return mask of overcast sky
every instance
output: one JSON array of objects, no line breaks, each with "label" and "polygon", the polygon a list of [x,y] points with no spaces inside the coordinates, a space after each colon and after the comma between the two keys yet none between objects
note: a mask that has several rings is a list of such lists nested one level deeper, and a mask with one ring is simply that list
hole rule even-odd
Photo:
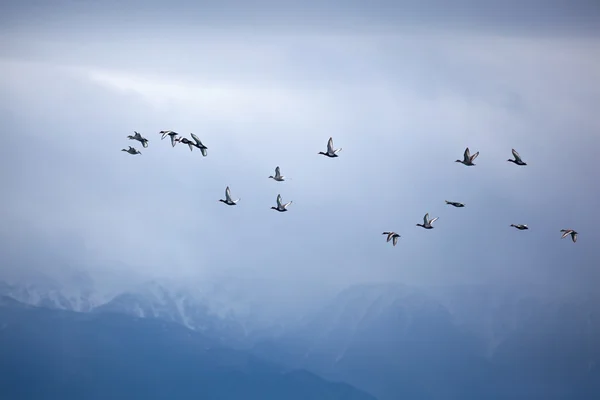
[{"label": "overcast sky", "polygon": [[[204,2],[111,2],[23,1],[4,6],[0,18],[0,117],[3,122],[0,152],[0,182],[2,186],[0,266],[5,274],[32,267],[52,272],[74,267],[99,274],[109,270],[186,280],[229,277],[267,282],[285,293],[303,296],[327,283],[339,287],[358,282],[399,281],[411,284],[444,284],[480,282],[527,282],[576,289],[592,287],[600,280],[598,154],[600,142],[600,5],[595,1],[457,1],[451,8],[446,1],[338,1],[325,6],[310,1]],[[208,157],[160,138],[160,129],[198,135],[208,148]],[[481,152],[474,168],[455,163],[466,147]],[[337,160],[320,156],[330,135],[342,150]],[[218,202],[227,184],[240,203],[232,208]],[[293,203],[286,214],[271,210],[278,193]],[[416,227],[426,212],[439,219],[432,231]],[[506,161],[515,147],[529,165],[522,168]],[[564,227],[579,231],[578,243],[559,239]],[[149,139],[149,149],[126,138],[136,130]],[[279,183],[267,178],[278,164],[289,181]],[[392,229],[402,236],[394,248],[381,233]],[[143,152],[139,157],[119,151],[130,144]],[[467,204],[461,210],[443,204],[446,199]],[[529,232],[509,228],[510,223],[529,224]]]}]

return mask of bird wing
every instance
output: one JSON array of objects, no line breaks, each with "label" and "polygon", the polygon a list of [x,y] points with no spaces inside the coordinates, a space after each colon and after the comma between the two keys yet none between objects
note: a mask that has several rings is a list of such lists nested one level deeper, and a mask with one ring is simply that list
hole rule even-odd
[{"label": "bird wing", "polygon": [[429,222],[429,215],[427,212],[424,217],[424,225],[427,225]]},{"label": "bird wing", "polygon": [[471,162],[475,160],[478,156],[479,155],[479,151],[477,152],[471,156],[470,160]]},{"label": "bird wing", "polygon": [[176,136],[176,134],[172,134],[171,136],[170,134],[171,139],[172,147],[176,147],[175,146],[178,141],[176,139],[177,134]]},{"label": "bird wing", "polygon": [[564,238],[570,234],[571,234],[572,230],[561,230],[561,232],[564,232],[562,236],[561,235],[561,239]]},{"label": "bird wing", "polygon": [[278,165],[275,170],[275,177],[277,178],[281,177],[280,171],[280,167]]},{"label": "bird wing", "polygon": [[146,148],[148,147],[148,140],[143,140],[142,143],[143,147]]},{"label": "bird wing", "polygon": [[571,233],[572,239],[572,241],[575,242],[577,241],[577,233],[573,232]]},{"label": "bird wing", "polygon": [[468,147],[467,147],[464,152],[464,161],[468,161],[470,158],[470,151]]},{"label": "bird wing", "polygon": [[283,208],[287,208],[290,204],[292,204],[293,201],[289,201],[289,202],[283,205]]},{"label": "bird wing", "polygon": [[230,190],[230,189],[227,185],[225,193],[226,197],[226,201],[229,202],[231,201]]},{"label": "bird wing", "polygon": [[282,202],[281,196],[282,195],[278,194],[277,199],[277,207],[279,208],[283,207],[282,206],[281,200]]},{"label": "bird wing", "polygon": [[514,149],[512,149],[512,153],[515,158],[516,162],[517,161],[521,160],[519,153]]},{"label": "bird wing", "polygon": [[433,218],[433,219],[429,221],[429,224],[431,224],[440,218],[438,217],[437,217]]},{"label": "bird wing", "polygon": [[330,137],[327,144],[327,151],[328,153],[332,153],[334,149],[333,148],[333,141],[332,137]]},{"label": "bird wing", "polygon": [[393,239],[393,246],[396,246],[398,239],[399,236],[394,236]]},{"label": "bird wing", "polygon": [[202,144],[199,138],[193,133],[191,133],[191,135],[193,139],[196,143],[198,146],[202,146]]}]

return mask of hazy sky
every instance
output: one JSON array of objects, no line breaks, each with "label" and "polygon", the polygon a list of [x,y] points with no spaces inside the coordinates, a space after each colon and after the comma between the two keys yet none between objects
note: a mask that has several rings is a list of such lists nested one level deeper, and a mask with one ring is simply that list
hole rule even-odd
[{"label": "hazy sky", "polygon": [[[508,1],[502,2],[458,1],[450,8],[445,1],[338,1],[325,6],[309,1],[129,2],[39,1],[4,4],[0,19],[0,116],[3,123],[0,168],[2,191],[0,265],[4,273],[34,267],[50,271],[81,267],[87,271],[117,270],[178,279],[225,276],[268,282],[287,293],[305,293],[326,283],[342,286],[353,282],[390,281],[424,284],[496,281],[550,283],[572,288],[592,287],[600,280],[598,154],[600,143],[600,4],[596,1]],[[197,134],[208,148],[208,157],[160,138],[160,129]],[[474,168],[455,163],[466,147],[481,152]],[[320,156],[330,135],[342,150],[337,160]],[[232,208],[218,202],[227,184],[240,203]],[[426,212],[440,217],[432,231],[416,227]],[[278,193],[293,203],[287,213],[271,211]],[[147,150],[125,137],[136,130],[150,140]],[[507,162],[514,146],[529,165],[521,168]],[[277,165],[290,180],[280,184],[267,178]],[[579,231],[579,241],[559,240],[563,227]],[[380,233],[393,229],[402,236],[395,248]],[[132,144],[144,154],[136,157],[120,151]],[[444,200],[465,202],[463,210],[444,205]],[[510,229],[510,223],[527,223],[530,231]]]}]

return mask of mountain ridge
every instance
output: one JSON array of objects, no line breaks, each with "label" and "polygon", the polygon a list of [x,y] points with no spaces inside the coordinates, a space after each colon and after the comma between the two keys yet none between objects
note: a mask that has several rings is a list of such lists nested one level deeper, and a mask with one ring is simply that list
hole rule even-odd
[{"label": "mountain ridge", "polygon": [[287,399],[376,400],[373,396],[344,383],[328,381],[308,371],[294,370],[265,361],[252,354],[222,346],[218,341],[176,323],[152,318],[138,318],[119,313],[84,313],[29,306],[3,296],[0,301],[0,352],[4,355],[0,370],[4,383],[0,388],[3,398],[34,399],[41,395],[64,399],[139,398],[174,398],[237,399],[242,398]]},{"label": "mountain ridge", "polygon": [[[394,282],[353,285],[339,292],[315,311],[298,317],[296,324],[283,324],[274,319],[267,324],[252,323],[252,314],[246,314],[244,319],[234,312],[213,312],[209,291],[199,295],[184,290],[164,287],[158,282],[151,282],[120,293],[86,314],[120,313],[137,318],[159,319],[179,324],[216,339],[222,345],[249,351],[260,358],[291,368],[306,369],[328,379],[347,382],[384,400],[393,400],[399,394],[418,399],[470,396],[504,399],[515,395],[495,376],[516,379],[510,372],[528,363],[524,356],[536,357],[534,350],[547,353],[547,359],[559,364],[561,356],[577,355],[571,369],[584,375],[597,373],[600,362],[600,349],[589,339],[600,334],[600,321],[595,312],[598,297],[562,296],[532,285],[517,287],[495,285],[466,285],[442,287],[417,287]],[[533,363],[530,370],[521,370],[521,385],[535,391],[540,378],[531,372],[539,370],[538,376],[544,376],[546,365]],[[553,379],[554,388],[567,394],[571,378]],[[495,398],[482,382],[486,379],[498,388]],[[431,373],[439,377],[436,386],[429,383]],[[578,332],[572,333],[561,325],[566,322]],[[581,387],[596,390],[586,379]]]}]

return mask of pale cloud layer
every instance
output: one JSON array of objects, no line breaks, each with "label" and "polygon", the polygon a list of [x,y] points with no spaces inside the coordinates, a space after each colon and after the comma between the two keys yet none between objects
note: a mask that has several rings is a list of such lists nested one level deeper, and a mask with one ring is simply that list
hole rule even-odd
[{"label": "pale cloud layer", "polygon": [[[600,123],[596,115],[600,105],[600,37],[590,30],[579,34],[546,34],[544,29],[514,30],[500,20],[497,29],[429,29],[429,23],[394,26],[386,16],[371,12],[371,26],[392,26],[384,31],[306,29],[307,24],[275,34],[282,21],[274,20],[272,31],[235,28],[235,18],[223,19],[229,30],[193,25],[183,16],[181,25],[161,20],[157,11],[111,13],[105,6],[97,15],[80,5],[60,15],[39,3],[28,20],[22,9],[10,9],[13,19],[1,30],[5,45],[0,62],[0,114],[4,122],[0,175],[3,184],[2,269],[11,270],[33,266],[51,269],[64,265],[98,271],[109,269],[161,276],[202,278],[221,275],[247,279],[268,279],[291,296],[328,284],[340,287],[353,282],[378,281],[435,284],[489,281],[540,283],[579,289],[600,279],[597,176]],[[160,141],[160,129],[197,134],[209,148],[206,158],[182,145],[172,148],[168,140]],[[467,146],[481,153],[472,169],[454,162]],[[343,150],[337,160],[320,156],[330,135]],[[270,209],[278,193],[294,203],[284,215]],[[426,212],[441,217],[430,232],[415,226]],[[240,204],[232,208],[217,202],[228,184]],[[125,138],[136,129],[151,141],[147,150]],[[506,162],[514,146],[529,165],[523,169]],[[386,243],[380,232],[392,229],[403,235],[395,248]],[[578,244],[559,239],[562,227],[580,231]],[[291,180],[280,184],[268,179],[277,164]],[[582,2],[582,13],[564,14],[589,18],[596,6]],[[444,199],[464,202],[468,206],[459,210],[444,205]],[[512,223],[528,223],[532,229],[523,233],[508,227]],[[120,151],[132,144],[144,153],[134,157]],[[86,28],[76,13],[85,13]]]}]

